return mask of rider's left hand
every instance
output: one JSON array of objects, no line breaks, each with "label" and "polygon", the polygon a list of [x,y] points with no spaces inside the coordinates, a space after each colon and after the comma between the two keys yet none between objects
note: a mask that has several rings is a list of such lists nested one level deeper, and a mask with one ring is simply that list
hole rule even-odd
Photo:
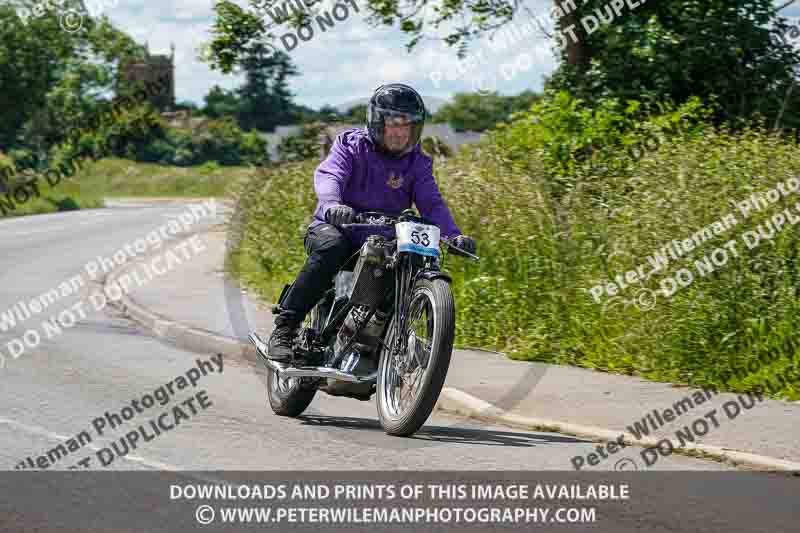
[{"label": "rider's left hand", "polygon": [[[476,243],[472,238],[465,235],[459,235],[451,241],[454,246],[462,250],[474,255],[476,251]],[[457,249],[452,251],[455,253],[458,253]]]}]

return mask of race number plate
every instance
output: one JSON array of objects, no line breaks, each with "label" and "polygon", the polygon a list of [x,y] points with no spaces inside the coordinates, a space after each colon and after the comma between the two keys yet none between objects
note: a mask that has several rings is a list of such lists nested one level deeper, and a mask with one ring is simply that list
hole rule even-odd
[{"label": "race number plate", "polygon": [[422,224],[414,222],[402,222],[396,224],[396,233],[398,245],[398,250],[402,252],[410,252],[422,255],[437,257],[440,255],[439,249],[440,229],[435,226]]}]

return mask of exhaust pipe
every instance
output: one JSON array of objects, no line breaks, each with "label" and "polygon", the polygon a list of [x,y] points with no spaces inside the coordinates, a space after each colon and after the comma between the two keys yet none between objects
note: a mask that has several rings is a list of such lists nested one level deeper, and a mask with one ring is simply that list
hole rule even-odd
[{"label": "exhaust pipe", "polygon": [[277,362],[268,358],[267,353],[267,345],[255,332],[251,332],[248,337],[251,342],[255,345],[257,354],[261,357],[262,361],[271,369],[275,371],[283,377],[299,378],[300,377],[311,377],[328,378],[353,383],[357,383],[372,382],[377,380],[378,371],[376,371],[366,376],[357,376],[351,373],[340,371],[342,370],[326,367],[297,367],[284,363]]}]

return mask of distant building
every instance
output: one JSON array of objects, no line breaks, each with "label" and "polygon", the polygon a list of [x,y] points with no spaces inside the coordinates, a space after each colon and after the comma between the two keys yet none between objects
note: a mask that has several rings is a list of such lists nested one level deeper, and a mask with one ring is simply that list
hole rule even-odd
[{"label": "distant building", "polygon": [[[146,45],[146,56],[142,58],[129,59],[120,63],[118,82],[131,83],[147,83],[151,87],[158,87],[160,90],[148,91],[148,98],[152,105],[161,111],[172,111],[175,107],[175,90],[174,59],[175,47],[173,43],[170,55],[151,55]],[[168,83],[162,83],[158,81],[166,79]]]},{"label": "distant building", "polygon": [[[456,131],[447,123],[437,124],[426,122],[422,137],[431,136],[436,137],[456,153],[461,145],[479,142],[483,134],[475,131]],[[268,142],[268,151],[273,161],[280,160],[280,155],[277,150],[278,145],[287,137],[300,134],[302,125],[289,125],[287,126],[277,126],[273,133],[260,133],[258,134]],[[330,123],[320,134],[318,140],[320,147],[320,157],[324,159],[330,150],[333,141],[337,135],[346,129],[364,127],[364,124],[341,123]]]},{"label": "distant building", "polygon": [[[483,134],[479,132],[464,130],[466,131],[455,131],[448,123],[432,123],[426,120],[422,135],[422,139],[428,136],[436,137],[456,153],[461,145],[475,143],[479,142]],[[364,127],[364,124],[347,124],[339,123],[329,125],[326,130],[326,137],[331,140],[325,143],[326,139],[321,136],[320,141],[326,157],[333,139],[340,133],[348,128]]]}]

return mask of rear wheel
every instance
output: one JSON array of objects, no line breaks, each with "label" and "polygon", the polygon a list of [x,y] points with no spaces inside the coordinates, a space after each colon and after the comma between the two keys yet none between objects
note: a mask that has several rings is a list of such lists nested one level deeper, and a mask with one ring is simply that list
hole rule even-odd
[{"label": "rear wheel", "polygon": [[[297,417],[309,406],[317,391],[317,384],[308,378],[297,378],[281,377],[275,370],[269,369],[267,379],[269,403],[274,413],[280,416]],[[307,317],[303,327],[309,327],[320,331],[325,318],[324,311],[321,307],[325,302],[321,302],[312,309]]]},{"label": "rear wheel", "polygon": [[417,282],[412,291],[405,328],[399,336],[405,349],[399,351],[396,341],[396,322],[399,318],[396,314],[390,324],[380,358],[377,388],[377,404],[380,421],[386,433],[397,436],[408,436],[416,432],[429,417],[437,401],[448,372],[453,346],[455,331],[455,305],[448,281],[441,279],[428,280],[422,279]]},{"label": "rear wheel", "polygon": [[274,413],[280,416],[297,417],[306,409],[313,399],[316,393],[316,386],[303,383],[297,378],[280,377],[275,370],[270,369],[268,372],[268,397],[270,405]]}]

